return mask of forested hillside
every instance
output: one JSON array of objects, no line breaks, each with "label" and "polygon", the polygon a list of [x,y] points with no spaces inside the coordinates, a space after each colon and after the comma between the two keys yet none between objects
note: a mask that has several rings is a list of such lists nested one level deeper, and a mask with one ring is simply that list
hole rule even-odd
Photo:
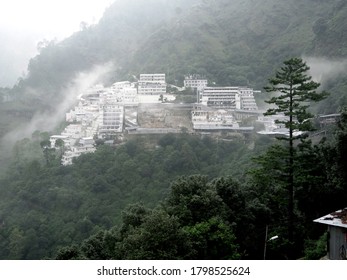
[{"label": "forested hillside", "polygon": [[[206,76],[210,82],[222,85],[250,86],[261,91],[268,78],[282,61],[290,57],[325,57],[329,66],[329,60],[341,60],[346,53],[346,42],[344,32],[346,25],[344,18],[347,8],[345,1],[337,0],[322,1],[318,0],[295,0],[287,1],[267,0],[262,2],[249,0],[226,1],[222,0],[210,1],[197,0],[185,1],[175,0],[127,1],[119,0],[109,7],[98,24],[84,27],[69,38],[59,43],[49,42],[42,44],[40,54],[32,59],[28,66],[28,75],[19,82],[10,92],[12,103],[0,104],[1,124],[1,137],[18,123],[28,122],[38,111],[54,111],[56,105],[61,101],[79,73],[92,70],[94,66],[109,63],[109,68],[98,81],[106,84],[125,79],[130,79],[142,72],[165,72],[169,82],[181,85],[185,74],[190,73],[198,73]],[[337,80],[330,76],[330,83],[325,85],[333,88],[331,95],[320,107],[320,111],[326,113],[336,112],[345,98],[346,81],[341,77]]]},{"label": "forested hillside", "polygon": [[[346,198],[346,167],[345,150],[347,115],[344,111],[340,125],[331,139],[313,146],[305,144],[298,149],[295,162],[296,194],[295,250],[289,249],[286,238],[286,206],[285,191],[278,183],[278,176],[283,164],[283,158],[273,156],[279,152],[267,136],[229,141],[217,141],[210,138],[187,135],[137,138],[117,147],[99,146],[95,154],[82,155],[70,166],[60,166],[58,149],[47,161],[38,144],[44,135],[35,133],[32,139],[18,143],[15,150],[17,161],[0,182],[1,199],[0,204],[0,259],[38,259],[42,258],[75,259],[256,259],[263,259],[263,242],[267,226],[270,235],[280,235],[281,239],[269,245],[267,258],[289,258],[288,249],[295,258],[317,259],[325,254],[325,227],[313,224],[312,220],[344,206]],[[26,160],[27,151],[35,152],[37,159],[33,161]]]},{"label": "forested hillside", "polygon": [[[116,148],[101,145],[95,154],[91,154],[80,156],[72,166],[60,166],[59,151],[51,155],[47,161],[39,145],[44,136],[36,133],[31,140],[28,139],[17,144],[14,156],[16,161],[4,179],[0,181],[1,194],[0,207],[0,258],[27,259],[53,257],[58,247],[77,243],[102,229],[107,229],[120,224],[122,210],[130,203],[142,203],[146,206],[153,208],[170,192],[169,184],[180,176],[195,174],[204,174],[210,179],[222,176],[232,176],[241,180],[245,175],[246,170],[237,168],[241,164],[246,166],[251,164],[250,158],[264,149],[268,144],[266,139],[259,138],[251,151],[244,142],[245,138],[238,141],[224,141],[216,142],[209,138],[202,138],[188,135],[176,136],[169,134],[159,138],[155,137],[136,138]],[[28,160],[28,151],[36,155],[36,161]]]},{"label": "forested hillside", "polygon": [[[286,161],[278,155],[281,151],[274,138],[252,134],[230,137],[223,134],[213,137],[182,134],[175,136],[170,134],[160,137],[124,137],[124,143],[111,147],[99,143],[96,153],[81,156],[70,166],[60,166],[61,149],[43,149],[51,132],[62,130],[65,111],[57,108],[69,108],[81,90],[76,81],[110,84],[122,80],[132,80],[140,73],[166,73],[168,82],[181,86],[185,74],[194,73],[205,75],[211,84],[253,87],[261,91],[285,59],[302,56],[309,59],[323,87],[331,94],[313,108],[320,113],[336,113],[347,104],[346,54],[347,6],[344,0],[263,0],[174,0],[117,0],[106,12],[98,24],[90,26],[82,26],[81,30],[62,42],[43,42],[40,54],[30,61],[27,74],[13,89],[1,89],[1,95],[6,96],[0,104],[0,135],[1,139],[0,180],[0,259],[35,259],[46,258],[69,259],[144,258],[206,259],[213,258],[262,258],[265,229],[269,229],[270,234],[284,237],[269,246],[269,258],[320,258],[324,252],[324,228],[312,224],[313,219],[346,206],[346,111],[344,110],[337,128],[331,127],[325,130],[324,135],[312,136],[295,146],[295,163],[293,167],[295,178],[295,250],[289,256],[290,246],[286,238],[287,202],[284,184],[279,180],[285,172]],[[40,128],[32,124],[32,119],[43,121]],[[256,98],[268,99],[265,93]],[[8,132],[15,130],[9,137],[3,138]],[[165,250],[169,242],[172,246],[170,250]]]},{"label": "forested hillside", "polygon": [[239,84],[262,88],[267,77],[285,58],[307,54],[314,55],[311,51],[315,35],[312,29],[316,20],[325,14],[331,7],[332,1],[328,3],[323,1],[317,5],[317,1],[276,1],[272,0],[262,1],[220,1],[205,1],[191,9],[189,17],[174,20],[172,25],[152,35],[141,51],[136,54],[133,61],[135,66],[134,70],[139,68],[142,72],[148,67],[152,69],[158,68],[170,74],[172,80],[183,77],[184,73],[202,73],[206,75],[213,81],[222,85]]},{"label": "forested hillside", "polygon": [[[96,65],[100,65],[111,62],[114,66],[109,70],[113,72],[102,82],[114,82],[117,77],[115,74],[116,69],[121,68],[126,65],[134,53],[139,50],[141,45],[147,38],[151,34],[160,27],[166,25],[167,21],[176,15],[176,10],[182,5],[182,1],[153,0],[151,1],[117,1],[106,10],[103,17],[97,25],[83,26],[81,31],[77,32],[70,37],[59,43],[53,41],[49,42],[44,42],[40,48],[40,54],[32,58],[28,66],[28,76],[20,81],[14,92],[19,92],[21,99],[35,98],[31,95],[36,95],[35,101],[39,101],[47,106],[52,97],[58,102],[62,94],[61,91],[71,83],[78,73],[92,69]],[[190,5],[196,1],[191,1],[184,1],[185,6],[189,9]],[[28,92],[28,88],[34,90]]]}]

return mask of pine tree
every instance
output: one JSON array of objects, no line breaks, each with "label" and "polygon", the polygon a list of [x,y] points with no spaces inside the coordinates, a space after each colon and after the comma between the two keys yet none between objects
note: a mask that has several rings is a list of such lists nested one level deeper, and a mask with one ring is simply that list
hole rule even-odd
[{"label": "pine tree", "polygon": [[278,139],[287,142],[287,158],[285,162],[285,169],[284,178],[288,195],[288,241],[293,244],[294,219],[294,179],[295,141],[299,139],[304,142],[308,131],[314,130],[313,126],[310,119],[314,116],[306,110],[310,107],[310,103],[319,101],[325,98],[328,94],[324,91],[320,93],[316,92],[320,84],[311,80],[312,79],[307,73],[310,68],[306,64],[301,58],[292,58],[283,62],[283,65],[273,78],[269,79],[269,86],[264,88],[267,92],[276,94],[266,103],[276,105],[268,110],[264,115],[283,115],[286,117],[276,120],[276,123],[283,125],[288,129],[288,135],[278,137]]}]

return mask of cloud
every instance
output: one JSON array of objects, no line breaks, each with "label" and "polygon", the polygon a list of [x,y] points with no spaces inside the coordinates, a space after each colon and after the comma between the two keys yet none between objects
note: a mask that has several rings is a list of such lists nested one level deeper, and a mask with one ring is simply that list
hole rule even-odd
[{"label": "cloud", "polygon": [[37,43],[45,38],[49,41],[56,39],[60,41],[70,36],[75,32],[80,31],[80,22],[86,22],[89,24],[95,24],[99,21],[107,7],[109,7],[114,0],[92,0],[88,1],[80,0],[29,0],[14,0],[8,1],[2,0],[0,4],[0,87],[12,87],[16,82],[26,71],[30,58],[34,57],[37,53]]},{"label": "cloud", "polygon": [[347,58],[337,59],[332,59],[321,57],[303,57],[303,59],[307,64],[310,68],[309,74],[311,75],[313,80],[320,83],[323,89],[327,82],[338,78],[345,74],[347,69]]},{"label": "cloud", "polygon": [[73,105],[77,103],[77,97],[87,89],[97,84],[102,84],[104,80],[114,67],[113,63],[109,63],[101,65],[93,67],[93,69],[87,72],[80,72],[72,82],[70,87],[61,92],[62,100],[55,108],[54,112],[39,112],[34,115],[30,122],[15,129],[10,132],[3,137],[3,143],[13,144],[17,141],[31,136],[33,132],[37,130],[42,131],[51,131],[55,129],[59,123],[65,119],[65,114]]}]

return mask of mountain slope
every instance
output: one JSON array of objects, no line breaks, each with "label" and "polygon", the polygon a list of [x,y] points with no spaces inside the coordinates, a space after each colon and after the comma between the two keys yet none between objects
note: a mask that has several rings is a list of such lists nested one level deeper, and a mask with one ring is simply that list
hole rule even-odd
[{"label": "mountain slope", "polygon": [[41,89],[46,92],[54,94],[75,77],[76,73],[90,69],[94,66],[106,63],[111,61],[116,67],[120,67],[125,64],[146,37],[160,27],[165,25],[167,20],[176,15],[181,8],[182,2],[188,7],[197,0],[184,1],[178,0],[173,2],[167,0],[133,1],[117,1],[106,10],[104,16],[97,25],[86,27],[82,30],[74,34],[69,38],[60,43],[56,44],[52,42],[42,49],[40,54],[31,60],[28,67],[28,76],[23,82],[23,87],[32,87],[36,89]]},{"label": "mountain slope", "polygon": [[[200,5],[191,10],[189,17],[173,22],[169,28],[156,33],[147,41],[140,52],[136,53],[132,62],[132,71],[143,71],[147,68],[151,69],[156,68],[166,72],[171,80],[176,80],[179,74],[181,79],[183,74],[191,72],[206,74],[214,81],[219,84],[245,84],[262,88],[268,77],[279,64],[288,57],[314,54],[314,43],[315,35],[313,31],[313,26],[318,19],[330,12],[331,5],[340,1],[329,1],[330,3],[310,0],[302,1],[278,1],[272,0],[260,1],[231,1],[218,0],[216,1],[202,1]],[[346,41],[342,44],[346,49]]]},{"label": "mountain slope", "polygon": [[[100,82],[108,83],[118,80],[129,79],[134,75],[145,72],[165,72],[170,83],[182,84],[184,74],[197,73],[205,75],[210,81],[220,85],[250,86],[261,90],[284,59],[294,56],[323,56],[329,58],[343,57],[347,51],[347,41],[343,31],[347,29],[345,18],[347,7],[343,0],[301,0],[265,0],[260,2],[253,0],[236,0],[232,1],[220,0],[209,1],[203,0],[168,0],[132,1],[119,0],[110,6],[98,24],[87,27],[60,43],[52,42],[42,49],[40,54],[32,59],[28,67],[28,76],[22,80],[12,89],[11,93],[15,100],[10,104],[0,104],[1,126],[1,136],[16,124],[28,120],[39,111],[54,111],[56,107],[66,96],[70,86],[79,73],[90,70],[96,65],[112,62],[113,67],[110,67]],[[320,109],[325,112],[335,112],[346,100],[345,95],[346,81],[340,79],[332,84],[333,93],[324,104],[328,109]],[[15,116],[9,119],[8,115]]]},{"label": "mountain slope", "polygon": [[313,30],[315,34],[314,45],[314,53],[317,55],[333,57],[342,57],[347,55],[347,50],[346,46],[347,38],[346,30],[347,26],[346,20],[347,14],[347,2],[342,0],[343,1],[337,1],[331,8],[329,12],[321,15],[314,23]]}]

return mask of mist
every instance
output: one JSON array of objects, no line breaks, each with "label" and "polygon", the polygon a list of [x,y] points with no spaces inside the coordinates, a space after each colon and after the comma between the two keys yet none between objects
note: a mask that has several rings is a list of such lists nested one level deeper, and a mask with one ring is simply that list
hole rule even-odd
[{"label": "mist", "polygon": [[16,30],[7,30],[0,27],[0,39],[2,43],[0,47],[0,87],[11,87],[17,82],[18,78],[25,77],[27,71],[27,67],[30,59],[38,54],[37,48],[37,44],[42,38],[47,37],[45,33],[37,32],[24,33],[20,31]]},{"label": "mist", "polygon": [[12,0],[10,1],[1,1],[0,6],[0,38],[1,42],[0,49],[0,87],[11,87],[16,83],[18,79],[26,75],[27,67],[30,59],[38,54],[37,47],[38,42],[45,40],[51,41],[52,40],[61,41],[80,30],[80,23],[84,22],[89,25],[96,24],[102,16],[105,10],[114,0],[94,0],[88,1],[76,0],[72,1],[64,0],[53,0],[49,1],[41,0],[34,0],[30,1],[20,0]]},{"label": "mist", "polygon": [[325,88],[326,84],[330,81],[338,78],[345,74],[347,69],[347,58],[335,59],[330,59],[323,57],[303,57],[304,60],[310,68],[309,73],[312,77],[312,80],[321,84],[321,88]]},{"label": "mist", "polygon": [[65,118],[65,113],[77,103],[77,97],[87,89],[97,84],[102,84],[105,79],[114,68],[114,64],[110,62],[102,65],[94,66],[92,70],[79,73],[75,79],[71,82],[71,86],[58,94],[62,97],[62,102],[56,106],[54,112],[39,112],[34,115],[30,122],[15,129],[10,132],[3,137],[2,142],[3,143],[11,148],[17,141],[27,137],[31,137],[32,133],[37,130],[42,131],[51,131],[55,129],[59,123],[61,123]]}]

